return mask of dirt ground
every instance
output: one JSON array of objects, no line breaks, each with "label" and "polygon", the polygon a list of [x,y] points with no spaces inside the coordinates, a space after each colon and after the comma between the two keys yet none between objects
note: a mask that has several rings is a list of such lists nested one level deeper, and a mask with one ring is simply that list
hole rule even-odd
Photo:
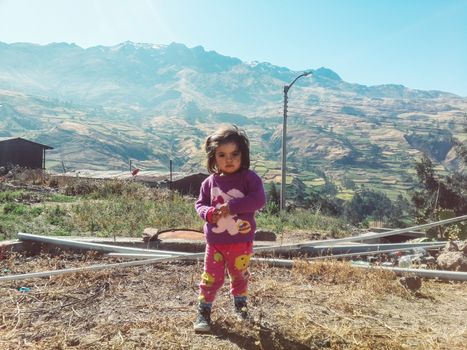
[{"label": "dirt ground", "polygon": [[[251,319],[240,322],[234,315],[232,302],[226,283],[213,306],[213,333],[209,335],[198,335],[193,332],[192,324],[196,311],[197,286],[202,269],[202,263],[165,263],[10,282],[0,282],[0,349],[266,349],[467,349],[467,283],[452,283],[423,280],[421,288],[416,294],[405,290],[393,273],[352,268],[349,264],[330,261],[311,264],[297,260],[293,269],[271,267],[257,263],[253,263],[249,302]],[[65,253],[60,256],[43,255],[32,257],[9,255],[0,260],[0,275],[75,267],[111,261],[92,253],[82,255]]]}]

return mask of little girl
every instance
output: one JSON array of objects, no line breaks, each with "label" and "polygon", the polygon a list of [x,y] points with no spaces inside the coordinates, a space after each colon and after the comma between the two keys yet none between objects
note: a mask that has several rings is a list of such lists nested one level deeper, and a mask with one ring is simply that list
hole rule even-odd
[{"label": "little girl", "polygon": [[254,216],[256,211],[264,206],[266,200],[262,181],[256,173],[250,170],[249,141],[244,131],[234,126],[226,128],[222,128],[207,138],[205,144],[205,149],[207,157],[207,168],[211,175],[202,183],[199,198],[195,205],[198,214],[205,221],[204,232],[207,240],[203,272],[200,287],[197,321],[193,324],[196,332],[210,332],[210,323],[211,307],[217,292],[224,282],[225,269],[227,269],[231,283],[231,293],[234,298],[235,310],[244,320],[247,316],[247,295],[249,272],[248,267],[253,251],[253,242],[256,225]]}]

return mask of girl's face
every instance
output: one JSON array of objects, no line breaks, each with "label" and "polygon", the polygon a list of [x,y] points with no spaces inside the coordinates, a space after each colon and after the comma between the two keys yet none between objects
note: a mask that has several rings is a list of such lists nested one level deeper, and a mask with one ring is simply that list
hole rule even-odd
[{"label": "girl's face", "polygon": [[236,172],[240,169],[241,165],[241,153],[236,143],[232,142],[230,143],[222,144],[217,147],[215,154],[215,158],[216,164],[218,169],[221,174],[232,174]]}]

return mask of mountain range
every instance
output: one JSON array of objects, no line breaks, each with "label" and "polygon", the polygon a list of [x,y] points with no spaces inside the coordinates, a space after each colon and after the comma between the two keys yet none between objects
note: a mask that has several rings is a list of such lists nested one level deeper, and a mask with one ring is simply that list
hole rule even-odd
[{"label": "mountain range", "polygon": [[[279,181],[282,118],[283,112],[283,87],[302,73],[265,62],[246,62],[198,47],[189,48],[182,44],[159,45],[125,42],[115,46],[98,46],[85,49],[74,44],[60,43],[41,45],[26,43],[0,43],[0,137],[22,137],[54,147],[47,155],[47,168],[57,171],[87,169],[102,170],[127,169],[130,160],[144,172],[167,172],[169,160],[173,160],[176,170],[188,172],[203,170],[202,146],[205,136],[219,124],[232,123],[244,128],[251,137],[253,167],[268,181]],[[360,183],[394,193],[405,191],[413,184],[414,162],[423,152],[436,163],[440,172],[465,171],[454,146],[456,142],[466,143],[467,99],[447,92],[417,90],[394,84],[367,86],[345,82],[335,71],[323,67],[306,69],[313,73],[296,81],[288,95],[288,152],[289,182],[295,179],[309,187],[318,186],[329,180],[338,185],[344,198],[350,183]]]}]

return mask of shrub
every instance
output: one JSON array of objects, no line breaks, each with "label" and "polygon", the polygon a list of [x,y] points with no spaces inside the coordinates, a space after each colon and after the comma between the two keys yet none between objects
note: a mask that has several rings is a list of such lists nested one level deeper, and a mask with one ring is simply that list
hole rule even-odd
[{"label": "shrub", "polygon": [[24,191],[18,191],[6,190],[0,192],[0,203],[5,203],[12,202],[19,199],[23,195]]},{"label": "shrub", "polygon": [[25,205],[21,204],[13,203],[8,203],[4,205],[3,210],[4,214],[22,215],[25,213],[26,209]]},{"label": "shrub", "polygon": [[65,222],[65,218],[67,214],[65,210],[56,205],[56,206],[51,209],[47,209],[46,214],[48,223],[52,224],[53,225],[63,225]]},{"label": "shrub", "polygon": [[345,221],[339,218],[323,215],[317,210],[313,212],[305,209],[296,209],[289,212],[280,212],[277,214],[272,214],[266,210],[264,210],[257,215],[257,226],[263,228],[273,230],[276,234],[280,234],[285,230],[293,230],[295,229],[311,231],[329,231],[336,235],[339,235],[346,231],[347,227]]}]

